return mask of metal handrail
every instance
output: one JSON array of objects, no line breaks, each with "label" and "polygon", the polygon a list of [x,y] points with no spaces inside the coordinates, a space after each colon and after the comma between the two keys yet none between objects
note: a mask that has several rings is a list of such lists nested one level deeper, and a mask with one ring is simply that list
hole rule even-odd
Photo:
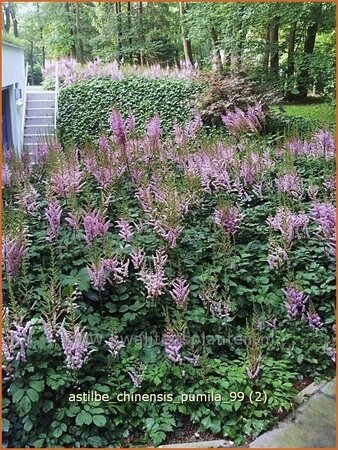
[{"label": "metal handrail", "polygon": [[26,109],[27,91],[28,73],[28,62],[26,62],[25,71],[25,83],[23,87],[23,104],[22,123],[21,129],[22,139],[22,143],[23,145],[24,135],[25,121],[26,113]]},{"label": "metal handrail", "polygon": [[56,62],[55,73],[55,104],[54,123],[54,127],[56,131],[56,127],[58,115],[58,104],[59,86],[58,64],[58,61]]}]

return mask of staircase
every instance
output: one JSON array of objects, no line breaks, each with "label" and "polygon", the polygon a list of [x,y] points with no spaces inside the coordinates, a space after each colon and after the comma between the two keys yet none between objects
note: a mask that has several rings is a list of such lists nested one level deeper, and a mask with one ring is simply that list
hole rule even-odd
[{"label": "staircase", "polygon": [[55,140],[55,130],[56,126],[55,115],[56,113],[55,108],[56,104],[54,91],[44,91],[39,87],[27,86],[26,95],[26,103],[24,125],[23,145],[33,160],[38,146],[40,143],[50,142]]}]

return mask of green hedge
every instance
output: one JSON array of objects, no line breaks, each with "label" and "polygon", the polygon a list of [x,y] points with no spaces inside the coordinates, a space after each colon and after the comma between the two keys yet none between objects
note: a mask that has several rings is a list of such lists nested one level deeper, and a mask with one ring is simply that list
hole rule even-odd
[{"label": "green hedge", "polygon": [[109,131],[108,119],[111,108],[115,107],[126,117],[130,108],[135,114],[137,126],[142,127],[147,120],[156,114],[159,114],[163,131],[168,132],[172,128],[174,121],[184,122],[191,112],[193,101],[197,93],[201,91],[201,85],[194,81],[177,78],[161,78],[153,79],[137,76],[131,76],[121,80],[101,79],[91,79],[65,87],[60,91],[59,106],[58,133],[61,141],[65,144],[70,143],[78,145],[93,141],[100,133]]}]

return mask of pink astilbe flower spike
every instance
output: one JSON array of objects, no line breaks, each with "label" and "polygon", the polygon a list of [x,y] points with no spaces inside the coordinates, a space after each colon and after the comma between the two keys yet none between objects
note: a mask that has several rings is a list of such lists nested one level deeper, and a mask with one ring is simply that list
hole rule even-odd
[{"label": "pink astilbe flower spike", "polygon": [[18,275],[22,262],[28,250],[27,246],[27,242],[23,235],[17,235],[13,237],[6,236],[3,238],[2,251],[2,261],[5,273],[10,276],[14,277]]},{"label": "pink astilbe flower spike", "polygon": [[27,185],[17,196],[17,201],[20,206],[29,214],[31,214],[37,211],[39,207],[38,198],[39,200],[39,195],[37,191],[32,185]]},{"label": "pink astilbe flower spike", "polygon": [[60,204],[56,198],[52,198],[49,202],[45,215],[47,219],[49,226],[47,240],[51,242],[55,240],[57,238],[61,222],[62,209]]},{"label": "pink astilbe flower spike", "polygon": [[10,185],[11,180],[11,176],[12,174],[8,164],[6,162],[3,166],[2,171],[2,181],[4,186],[6,186]]},{"label": "pink astilbe flower spike", "polygon": [[108,232],[110,221],[105,222],[105,220],[102,215],[99,211],[95,210],[91,212],[86,212],[83,216],[83,223],[85,234],[85,239],[88,245],[92,245],[91,244],[95,238],[105,236]]},{"label": "pink astilbe flower spike", "polygon": [[145,259],[145,257],[144,250],[140,248],[136,248],[131,254],[131,259],[135,269],[138,270],[140,270],[144,263]]},{"label": "pink astilbe flower spike", "polygon": [[214,215],[214,219],[215,223],[225,231],[231,234],[231,235],[235,235],[237,231],[244,216],[237,207],[233,206],[228,206],[221,209],[216,209]]},{"label": "pink astilbe flower spike", "polygon": [[68,331],[63,327],[61,327],[60,332],[62,346],[66,360],[67,368],[72,370],[79,369],[85,364],[91,351],[90,352],[89,346],[88,333],[83,330],[77,324],[74,329],[75,330]]},{"label": "pink astilbe flower spike", "polygon": [[305,314],[305,310],[306,304],[310,298],[302,292],[294,287],[290,286],[282,290],[286,298],[285,305],[289,319],[296,319],[299,315],[302,319]]},{"label": "pink astilbe flower spike", "polygon": [[122,218],[115,222],[117,227],[119,231],[119,236],[126,242],[130,242],[134,234],[132,226],[130,225],[128,221]]},{"label": "pink astilbe flower spike", "polygon": [[119,353],[121,350],[121,349],[125,347],[124,342],[118,338],[118,337],[114,332],[109,338],[109,339],[105,341],[106,346],[107,345],[109,353],[113,356],[116,357]]},{"label": "pink astilbe flower spike", "polygon": [[119,145],[124,146],[126,145],[126,141],[125,128],[124,121],[120,113],[115,109],[113,109],[110,114],[109,120],[110,126],[111,129],[116,142]]},{"label": "pink astilbe flower spike", "polygon": [[301,232],[306,232],[309,219],[304,213],[294,214],[289,209],[285,208],[278,208],[275,216],[273,217],[270,216],[265,222],[273,229],[280,232],[283,238],[287,242],[291,242],[293,238]]},{"label": "pink astilbe flower spike", "polygon": [[175,279],[171,282],[171,285],[170,294],[177,306],[181,308],[185,307],[187,303],[187,301],[189,294],[189,285],[185,279],[180,277]]},{"label": "pink astilbe flower spike", "polygon": [[325,202],[323,203],[317,202],[312,205],[310,212],[311,216],[314,221],[320,228],[321,232],[325,238],[329,238],[335,235],[336,225],[336,210],[334,205],[330,203]]},{"label": "pink astilbe flower spike", "polygon": [[182,361],[182,357],[180,352],[183,346],[181,336],[180,336],[171,330],[166,330],[163,336],[162,340],[164,347],[166,355],[169,361],[173,363],[180,364]]}]

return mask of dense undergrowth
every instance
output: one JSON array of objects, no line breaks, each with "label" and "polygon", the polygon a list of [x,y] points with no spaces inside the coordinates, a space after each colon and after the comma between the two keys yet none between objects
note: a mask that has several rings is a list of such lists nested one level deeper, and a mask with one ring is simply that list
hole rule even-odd
[{"label": "dense undergrowth", "polygon": [[[199,116],[183,126],[176,125],[170,137],[162,135],[161,122],[156,115],[146,124],[144,134],[137,133],[133,113],[125,121],[115,109],[109,116],[110,135],[102,134],[95,145],[61,149],[60,144],[40,145],[35,166],[25,157],[6,153],[3,171],[3,233],[4,290],[3,343],[5,376],[3,386],[4,445],[11,447],[88,447],[160,445],[169,433],[177,435],[188,421],[198,429],[231,439],[237,446],[268,428],[283,410],[291,410],[295,382],[331,376],[334,372],[335,347],[334,272],[335,225],[334,138],[327,130],[318,130],[308,137],[286,137],[279,141],[260,134],[266,117],[258,104],[247,111],[236,110],[221,117],[229,136],[223,141],[205,136]],[[91,391],[108,395],[110,402],[71,401],[71,395]],[[149,395],[139,402],[119,395],[124,393]]]}]

